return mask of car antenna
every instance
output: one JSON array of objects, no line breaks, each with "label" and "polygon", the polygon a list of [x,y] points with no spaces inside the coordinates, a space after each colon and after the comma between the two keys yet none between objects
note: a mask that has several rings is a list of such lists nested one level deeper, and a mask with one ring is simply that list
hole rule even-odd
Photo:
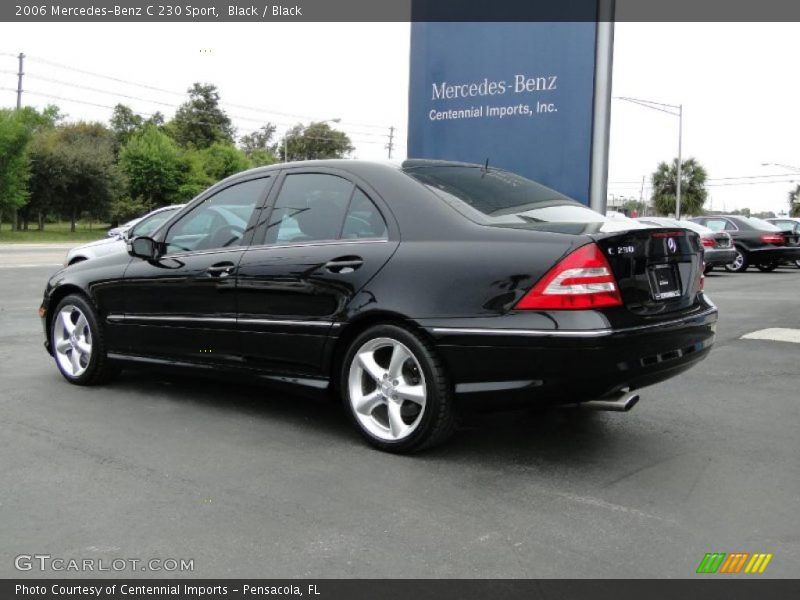
[{"label": "car antenna", "polygon": [[483,172],[481,177],[483,177],[488,171],[489,158],[487,157],[483,168]]}]

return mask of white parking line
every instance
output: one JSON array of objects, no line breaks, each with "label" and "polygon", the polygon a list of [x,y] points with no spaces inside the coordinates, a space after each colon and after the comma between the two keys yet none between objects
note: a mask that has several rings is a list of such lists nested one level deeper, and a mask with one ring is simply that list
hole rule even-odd
[{"label": "white parking line", "polygon": [[764,340],[796,343],[800,344],[800,329],[782,328],[768,328],[749,333],[742,336],[741,339],[747,339]]}]

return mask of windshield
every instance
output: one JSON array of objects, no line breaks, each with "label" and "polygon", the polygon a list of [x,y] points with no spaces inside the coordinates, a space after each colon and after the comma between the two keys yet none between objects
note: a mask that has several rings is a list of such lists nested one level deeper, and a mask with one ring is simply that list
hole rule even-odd
[{"label": "windshield", "polygon": [[429,188],[464,215],[478,223],[501,224],[565,222],[578,223],[599,223],[607,220],[604,216],[550,188],[515,174],[499,169],[460,165],[432,165],[428,166],[416,166],[405,169],[406,173]]}]

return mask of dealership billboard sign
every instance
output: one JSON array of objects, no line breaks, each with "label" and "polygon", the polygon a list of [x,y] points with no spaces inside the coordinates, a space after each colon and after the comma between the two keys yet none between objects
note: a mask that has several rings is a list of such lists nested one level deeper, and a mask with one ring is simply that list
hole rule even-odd
[{"label": "dealership billboard sign", "polygon": [[607,172],[608,120],[612,39],[602,28],[613,28],[613,23],[583,22],[448,23],[442,22],[418,22],[412,23],[409,101],[408,157],[465,161],[502,167],[532,178],[586,204],[604,203]]}]

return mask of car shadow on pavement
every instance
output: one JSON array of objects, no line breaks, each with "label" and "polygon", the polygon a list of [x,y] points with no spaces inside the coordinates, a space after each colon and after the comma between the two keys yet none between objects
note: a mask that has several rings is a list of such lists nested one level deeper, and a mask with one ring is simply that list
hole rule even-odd
[{"label": "car shadow on pavement", "polygon": [[[413,455],[409,459],[428,461],[465,461],[487,463],[531,463],[565,465],[581,465],[599,453],[626,452],[625,444],[635,443],[637,437],[616,426],[614,420],[625,417],[586,410],[530,407],[530,408],[481,413],[467,412],[460,419],[455,435],[441,446]],[[165,402],[193,405],[200,409],[240,414],[264,420],[265,426],[296,427],[298,436],[324,437],[332,445],[361,451],[365,445],[348,418],[341,404],[326,392],[301,393],[297,387],[253,380],[234,382],[194,372],[168,372],[158,368],[137,366],[125,370],[110,388]]]}]

